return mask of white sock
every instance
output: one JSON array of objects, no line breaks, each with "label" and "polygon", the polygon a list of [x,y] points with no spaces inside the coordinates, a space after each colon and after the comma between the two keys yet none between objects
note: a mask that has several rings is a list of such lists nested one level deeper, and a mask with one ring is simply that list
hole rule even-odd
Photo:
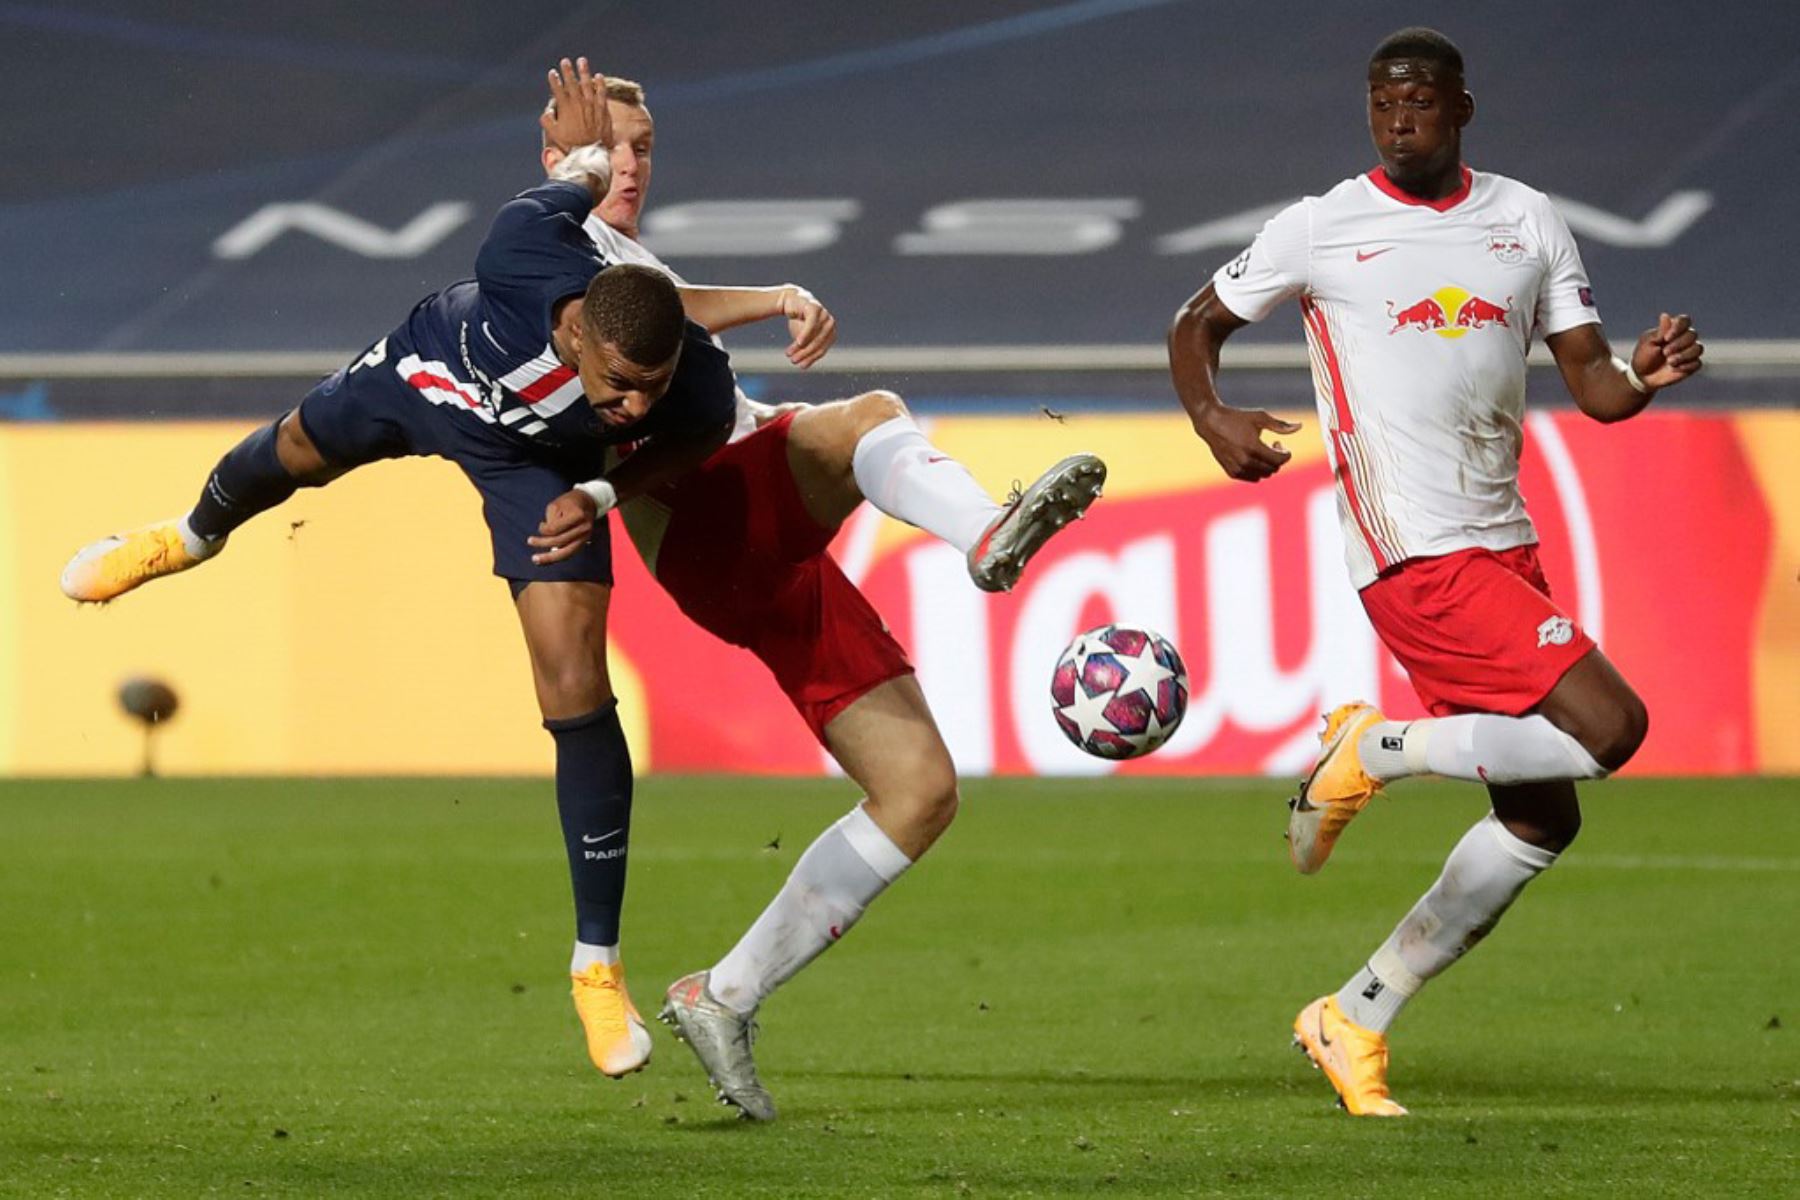
[{"label": "white sock", "polygon": [[1448,857],[1441,875],[1359,972],[1336,994],[1339,1005],[1352,1022],[1384,1033],[1407,1002],[1430,979],[1441,973],[1483,938],[1531,880],[1555,863],[1558,854],[1520,840],[1491,812],[1466,833]]},{"label": "white sock", "polygon": [[194,531],[190,523],[189,516],[184,516],[177,521],[178,532],[188,553],[197,559],[209,558],[225,545],[226,537],[207,538]]},{"label": "white sock", "polygon": [[572,975],[581,975],[590,966],[596,964],[611,966],[619,962],[619,944],[603,946],[575,941],[570,970]]},{"label": "white sock", "polygon": [[864,497],[881,512],[929,532],[966,554],[1002,510],[962,464],[933,447],[911,417],[899,416],[880,424],[860,438],[853,453],[853,474]]},{"label": "white sock", "polygon": [[1545,781],[1602,778],[1608,773],[1577,740],[1540,715],[1509,717],[1484,713],[1404,722],[1385,721],[1373,725],[1361,735],[1358,746],[1364,768],[1372,777],[1384,782],[1416,775],[1429,774],[1490,784],[1514,784]]},{"label": "white sock", "polygon": [[803,853],[782,889],[731,951],[710,970],[709,988],[716,999],[737,1011],[748,1012],[842,936],[858,920],[867,906],[912,864],[860,805],[823,832]]}]

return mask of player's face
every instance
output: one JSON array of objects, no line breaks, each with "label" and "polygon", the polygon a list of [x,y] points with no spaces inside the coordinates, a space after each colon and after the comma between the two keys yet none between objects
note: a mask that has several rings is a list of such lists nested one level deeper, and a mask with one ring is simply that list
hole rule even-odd
[{"label": "player's face", "polygon": [[611,154],[612,180],[608,193],[598,210],[601,219],[609,226],[634,239],[638,236],[640,216],[650,184],[654,138],[654,124],[647,109],[610,99],[608,105],[614,133],[614,142]]},{"label": "player's face", "polygon": [[1375,63],[1369,79],[1368,112],[1370,133],[1387,175],[1402,186],[1432,181],[1460,166],[1460,131],[1473,113],[1473,102],[1458,79],[1437,73],[1432,65],[1405,59]]},{"label": "player's face", "polygon": [[649,366],[633,363],[610,342],[594,341],[585,344],[580,352],[578,369],[586,398],[603,424],[615,428],[626,426],[642,418],[668,390],[680,356],[680,349],[665,363]]}]

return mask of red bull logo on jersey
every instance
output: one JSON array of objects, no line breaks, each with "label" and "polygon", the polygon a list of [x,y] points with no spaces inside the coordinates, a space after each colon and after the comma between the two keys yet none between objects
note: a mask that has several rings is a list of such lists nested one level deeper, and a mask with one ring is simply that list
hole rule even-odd
[{"label": "red bull logo on jersey", "polygon": [[1488,232],[1487,249],[1500,263],[1514,265],[1523,261],[1527,255],[1528,249],[1515,226],[1493,226]]},{"label": "red bull logo on jersey", "polygon": [[1493,325],[1510,327],[1507,319],[1512,310],[1512,297],[1508,296],[1503,307],[1459,287],[1446,286],[1406,307],[1397,307],[1394,301],[1387,301],[1388,313],[1394,324],[1389,330],[1390,336],[1408,328],[1423,332],[1429,331],[1448,339],[1460,338],[1470,331]]}]

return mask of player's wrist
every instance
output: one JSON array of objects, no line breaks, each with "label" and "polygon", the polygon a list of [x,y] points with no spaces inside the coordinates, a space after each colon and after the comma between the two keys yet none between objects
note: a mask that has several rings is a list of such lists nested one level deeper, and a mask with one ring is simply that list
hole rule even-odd
[{"label": "player's wrist", "polygon": [[1216,400],[1203,400],[1192,405],[1188,410],[1191,424],[1197,435],[1210,444],[1220,434],[1220,420],[1226,410],[1224,405]]},{"label": "player's wrist", "polygon": [[574,147],[566,152],[561,160],[549,172],[550,179],[586,185],[602,198],[610,187],[611,175],[610,152],[602,144],[594,143]]},{"label": "player's wrist", "polygon": [[605,515],[618,505],[618,496],[615,488],[606,478],[598,478],[576,484],[574,489],[588,496],[596,505],[596,515]]},{"label": "player's wrist", "polygon": [[1657,390],[1654,386],[1647,384],[1636,371],[1632,362],[1615,356],[1614,363],[1621,371],[1628,386],[1636,393],[1643,396],[1649,396]]}]

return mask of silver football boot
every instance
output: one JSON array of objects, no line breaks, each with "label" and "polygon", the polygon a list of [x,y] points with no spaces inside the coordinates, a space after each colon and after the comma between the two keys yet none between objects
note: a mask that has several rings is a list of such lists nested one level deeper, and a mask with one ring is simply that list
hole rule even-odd
[{"label": "silver football boot", "polygon": [[744,1119],[766,1122],[777,1118],[776,1104],[759,1079],[751,1052],[759,1028],[751,1016],[738,1013],[716,1000],[707,988],[709,972],[703,971],[685,976],[671,985],[658,1019],[672,1028],[677,1038],[691,1047],[715,1088],[720,1102],[737,1108]]},{"label": "silver football boot", "polygon": [[970,576],[977,587],[988,592],[1011,591],[1033,555],[1063,526],[1083,516],[1088,507],[1100,496],[1107,472],[1104,462],[1093,454],[1078,454],[1059,461],[1022,492],[1015,491],[1004,510],[985,531],[967,557]]}]

